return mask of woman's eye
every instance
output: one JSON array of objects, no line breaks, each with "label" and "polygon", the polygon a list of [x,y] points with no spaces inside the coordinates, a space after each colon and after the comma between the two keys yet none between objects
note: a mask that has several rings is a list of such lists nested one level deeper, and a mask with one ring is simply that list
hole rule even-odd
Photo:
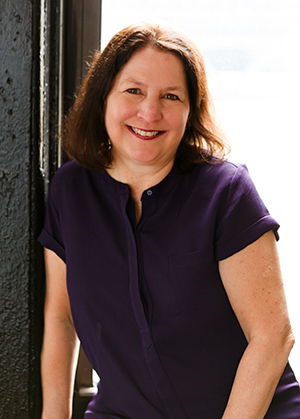
[{"label": "woman's eye", "polygon": [[131,94],[138,94],[142,93],[140,91],[140,89],[136,88],[130,88],[125,91]]},{"label": "woman's eye", "polygon": [[178,96],[177,95],[168,93],[168,95],[167,93],[164,97],[167,99],[176,101],[174,100],[180,100]]}]

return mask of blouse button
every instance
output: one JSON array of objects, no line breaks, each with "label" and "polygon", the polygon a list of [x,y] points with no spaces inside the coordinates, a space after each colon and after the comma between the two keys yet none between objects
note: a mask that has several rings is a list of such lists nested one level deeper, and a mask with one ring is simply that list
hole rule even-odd
[{"label": "blouse button", "polygon": [[150,189],[148,190],[147,191],[147,195],[150,196],[153,194],[152,190]]}]

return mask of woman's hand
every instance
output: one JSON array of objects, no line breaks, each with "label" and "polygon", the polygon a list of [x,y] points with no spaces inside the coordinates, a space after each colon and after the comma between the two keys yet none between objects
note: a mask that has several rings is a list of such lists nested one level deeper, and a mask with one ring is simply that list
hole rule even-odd
[{"label": "woman's hand", "polygon": [[248,341],[248,346],[241,360],[232,389],[228,404],[222,419],[263,419],[267,411],[277,385],[285,367],[294,341],[288,315],[275,239],[273,232],[268,232],[255,242],[236,254],[220,262],[219,267],[222,280],[233,309]]},{"label": "woman's hand", "polygon": [[78,356],[79,342],[73,324],[69,300],[66,283],[66,265],[55,253],[45,248],[46,286],[45,315],[44,339],[41,360],[42,381],[43,393],[43,408],[42,419],[70,419],[72,415],[72,404],[74,380]]}]

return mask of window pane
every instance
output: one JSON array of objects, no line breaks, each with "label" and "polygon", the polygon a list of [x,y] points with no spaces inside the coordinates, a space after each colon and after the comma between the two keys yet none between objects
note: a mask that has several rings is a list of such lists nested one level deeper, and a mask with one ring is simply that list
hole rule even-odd
[{"label": "window pane", "polygon": [[102,47],[106,45],[111,36],[126,25],[143,20],[170,24],[190,36],[198,45],[205,57],[208,69],[210,89],[215,100],[216,108],[223,126],[232,144],[232,151],[231,159],[246,163],[261,195],[270,211],[281,225],[279,246],[282,268],[292,323],[296,338],[296,344],[291,356],[291,362],[298,377],[300,377],[300,306],[299,301],[300,277],[297,259],[300,249],[299,242],[295,238],[300,236],[300,227],[296,220],[300,210],[299,176],[298,159],[300,152],[299,122],[300,118],[300,83],[299,79],[300,57],[299,51],[300,39],[300,0],[188,0],[184,2],[175,0],[154,0],[147,3],[137,0],[102,0],[103,8],[102,35]]}]

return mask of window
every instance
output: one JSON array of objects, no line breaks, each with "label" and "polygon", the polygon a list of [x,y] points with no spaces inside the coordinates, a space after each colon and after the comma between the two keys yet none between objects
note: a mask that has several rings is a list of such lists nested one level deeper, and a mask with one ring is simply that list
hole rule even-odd
[{"label": "window", "polygon": [[184,2],[176,0],[154,0],[147,3],[137,0],[102,0],[102,49],[117,31],[129,24],[139,21],[145,20],[170,24],[190,36],[198,45],[206,60],[209,78],[209,84],[221,122],[232,144],[232,160],[246,163],[253,179],[260,193],[271,213],[281,225],[279,247],[283,274],[291,319],[297,342],[291,356],[291,363],[298,377],[300,376],[300,322],[299,293],[295,292],[300,278],[297,260],[300,248],[299,243],[296,238],[300,236],[300,227],[296,222],[300,208],[300,197],[298,159],[300,152],[300,137],[298,123],[300,116],[300,79],[299,75],[300,59],[299,49],[300,39],[300,4],[298,0],[188,0]]}]

